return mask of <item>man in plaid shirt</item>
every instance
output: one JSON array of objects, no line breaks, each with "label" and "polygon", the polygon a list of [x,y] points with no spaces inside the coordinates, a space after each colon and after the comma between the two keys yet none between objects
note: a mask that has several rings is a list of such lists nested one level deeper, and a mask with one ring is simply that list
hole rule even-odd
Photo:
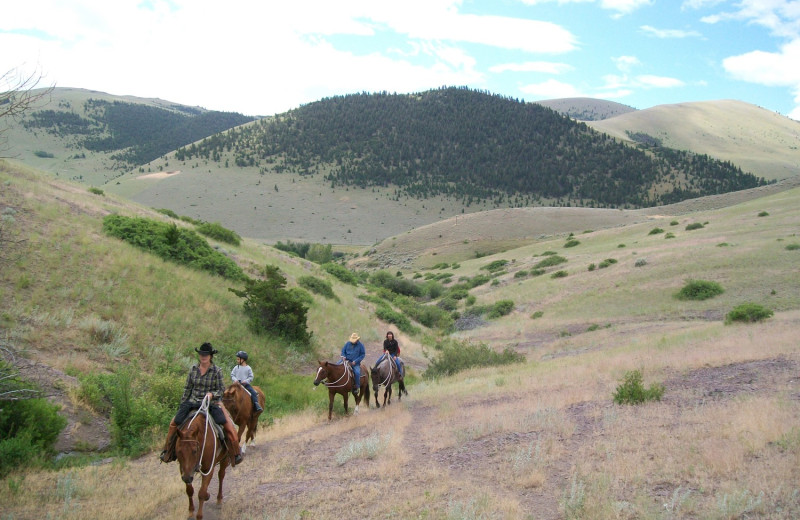
[{"label": "man in plaid shirt", "polygon": [[170,462],[176,459],[175,444],[178,429],[189,416],[191,412],[198,409],[206,396],[210,397],[209,413],[216,423],[222,425],[229,445],[228,450],[232,457],[232,465],[234,466],[242,461],[242,456],[240,452],[238,438],[232,422],[219,404],[225,389],[221,369],[213,364],[213,355],[218,352],[207,342],[202,344],[200,348],[194,350],[198,353],[199,363],[193,366],[188,374],[184,391],[178,411],[170,423],[168,434],[164,449],[160,456],[161,462]]}]

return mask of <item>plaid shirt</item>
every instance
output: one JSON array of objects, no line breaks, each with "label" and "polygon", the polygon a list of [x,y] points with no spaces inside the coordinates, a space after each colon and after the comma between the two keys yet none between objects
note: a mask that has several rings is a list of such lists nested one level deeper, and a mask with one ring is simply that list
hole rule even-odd
[{"label": "plaid shirt", "polygon": [[225,388],[223,383],[222,370],[212,363],[205,375],[201,375],[200,370],[198,365],[194,365],[189,372],[181,402],[190,400],[199,404],[209,391],[213,394],[212,402],[218,402],[222,397]]}]

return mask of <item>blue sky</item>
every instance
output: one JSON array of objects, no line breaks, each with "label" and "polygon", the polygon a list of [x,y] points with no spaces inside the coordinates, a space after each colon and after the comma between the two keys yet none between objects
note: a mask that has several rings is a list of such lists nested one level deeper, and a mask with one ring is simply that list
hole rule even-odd
[{"label": "blue sky", "polygon": [[446,86],[466,86],[528,101],[578,96],[607,99],[642,109],[662,104],[734,98],[800,120],[800,0],[406,0],[402,1],[354,0],[29,0],[5,3],[0,21],[0,75],[42,74],[41,86],[78,87],[122,95],[156,97],[184,104],[254,115],[272,115],[331,95],[381,91],[408,93]]}]

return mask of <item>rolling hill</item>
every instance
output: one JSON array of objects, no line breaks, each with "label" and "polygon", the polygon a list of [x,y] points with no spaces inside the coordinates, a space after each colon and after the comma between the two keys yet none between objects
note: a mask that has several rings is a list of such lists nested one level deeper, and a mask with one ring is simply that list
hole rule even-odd
[{"label": "rolling hill", "polygon": [[730,161],[743,169],[768,179],[774,180],[797,176],[800,172],[800,123],[762,108],[735,100],[719,100],[715,101],[662,105],[588,123],[592,128],[624,140],[631,140],[631,134],[644,134],[658,140],[663,146],[705,154],[723,160]]},{"label": "rolling hill", "polygon": [[564,98],[536,101],[536,103],[552,109],[573,119],[581,121],[597,121],[612,118],[624,114],[637,111],[636,109],[627,105],[611,101],[592,98],[578,97],[580,98]]}]

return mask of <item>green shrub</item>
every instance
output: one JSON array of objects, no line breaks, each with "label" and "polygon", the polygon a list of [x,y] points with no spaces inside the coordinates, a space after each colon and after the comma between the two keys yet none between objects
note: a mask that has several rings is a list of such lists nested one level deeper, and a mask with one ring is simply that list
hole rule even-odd
[{"label": "green shrub", "polygon": [[580,244],[580,241],[576,240],[577,239],[573,239],[566,242],[563,247],[568,248],[574,247]]},{"label": "green shrub", "polygon": [[800,249],[800,244],[794,243],[793,243],[785,246],[785,249],[791,251]]},{"label": "green shrub", "polygon": [[491,277],[487,275],[483,275],[479,274],[472,278],[467,281],[467,285],[470,289],[484,284],[490,281]]},{"label": "green shrub", "polygon": [[606,268],[611,265],[617,263],[617,259],[609,258],[604,260],[597,266],[601,269]]},{"label": "green shrub", "polygon": [[422,375],[426,378],[433,378],[452,375],[461,371],[476,367],[495,366],[525,361],[524,356],[507,347],[500,353],[495,352],[487,345],[483,343],[477,345],[467,341],[460,341],[452,339],[447,339],[435,345],[437,353],[430,361],[428,368]]},{"label": "green shrub", "polygon": [[0,408],[0,474],[7,475],[12,469],[27,467],[32,465],[39,466],[44,465],[54,452],[53,448],[61,431],[67,425],[67,420],[58,414],[59,406],[49,403],[45,398],[2,401]]},{"label": "green shrub", "polygon": [[309,275],[299,277],[298,284],[316,294],[318,294],[326,298],[340,301],[333,291],[332,284],[328,281]]},{"label": "green shrub", "polygon": [[358,285],[359,280],[355,273],[343,266],[338,264],[329,262],[321,265],[323,270],[345,283],[352,285]]},{"label": "green shrub", "polygon": [[766,211],[760,211],[757,216],[760,217],[764,217],[769,215],[770,214]]},{"label": "green shrub", "polygon": [[540,261],[534,265],[534,268],[544,268],[553,266],[561,264],[567,262],[567,259],[561,256],[557,255],[552,255]]},{"label": "green shrub", "polygon": [[514,302],[511,300],[499,300],[492,306],[492,310],[488,313],[488,318],[493,319],[501,317],[507,315],[513,311],[514,307]]},{"label": "green shrub", "polygon": [[620,245],[619,243],[617,247],[620,248],[625,248],[626,246],[626,244],[621,243]]},{"label": "green shrub", "polygon": [[568,272],[563,270],[561,270],[554,272],[551,276],[551,278],[562,278],[568,276]]},{"label": "green shrub", "polygon": [[94,187],[91,187],[87,190],[91,193],[102,196],[103,194],[104,196],[104,192],[102,189]]},{"label": "green shrub", "polygon": [[489,264],[482,267],[480,269],[489,271],[490,272],[495,272],[501,270],[504,266],[508,264],[508,260],[501,259],[493,261]]},{"label": "green shrub", "polygon": [[536,311],[531,315],[531,319],[537,319],[542,317],[544,313],[542,312],[544,311]]},{"label": "green shrub", "polygon": [[618,404],[637,404],[653,400],[660,401],[665,390],[664,386],[660,384],[653,384],[649,388],[645,389],[642,382],[642,373],[638,370],[625,372],[623,383],[619,385],[613,395],[614,402]]},{"label": "green shrub", "polygon": [[229,288],[231,292],[245,299],[244,308],[245,315],[249,318],[249,325],[252,331],[258,334],[269,333],[291,340],[297,341],[304,345],[308,345],[312,335],[307,331],[307,306],[293,293],[284,289],[286,282],[278,267],[267,265],[264,270],[265,280],[246,279],[244,290]]},{"label": "green shrub", "polygon": [[452,311],[458,309],[458,301],[452,297],[448,296],[448,297],[443,298],[439,301],[437,305],[441,308],[445,310]]},{"label": "green shrub", "polygon": [[42,158],[54,158],[54,154],[45,151],[37,150],[33,152],[35,156]]},{"label": "green shrub", "polygon": [[143,218],[136,218],[117,215],[109,215],[103,219],[103,230],[106,234],[120,239],[164,259],[234,280],[243,280],[246,276],[240,267],[232,260],[212,248],[207,241],[192,230],[180,228],[176,225]]},{"label": "green shrub", "polygon": [[679,222],[676,220],[674,220],[670,222],[670,225],[673,226],[679,225]]},{"label": "green shrub", "polygon": [[403,313],[421,324],[429,328],[447,329],[452,325],[453,319],[449,311],[440,308],[434,305],[423,305],[408,297],[400,295],[395,297],[392,301]]},{"label": "green shrub", "polygon": [[591,262],[588,266],[588,271],[593,271],[597,268],[596,264],[592,263]]},{"label": "green shrub", "polygon": [[705,226],[701,223],[690,223],[692,224],[688,224],[685,229],[688,231],[692,230],[699,229],[703,228]]},{"label": "green shrub", "polygon": [[667,232],[669,233],[666,233],[664,238],[666,239],[670,239],[675,238],[675,234],[671,232]]},{"label": "green shrub", "polygon": [[685,286],[676,294],[676,297],[681,300],[705,300],[723,293],[724,289],[719,283],[710,281],[698,280],[689,280]]},{"label": "green shrub", "polygon": [[399,278],[384,270],[380,270],[369,276],[369,282],[375,286],[385,288],[397,294],[414,297],[420,297],[423,293],[422,287],[412,280],[403,278]]},{"label": "green shrub", "polygon": [[653,228],[648,234],[649,235],[653,235],[663,233],[664,231],[663,229],[656,227],[657,228]]},{"label": "green shrub", "polygon": [[172,210],[163,208],[161,209],[156,209],[157,212],[165,215],[177,220],[179,220],[179,216]]},{"label": "green shrub", "polygon": [[418,328],[413,326],[410,320],[402,314],[384,305],[377,307],[375,313],[378,318],[382,320],[395,325],[402,331],[409,334],[416,333],[418,332]]},{"label": "green shrub", "polygon": [[646,265],[647,263],[647,259],[645,258],[640,258],[636,260],[634,264],[635,267],[642,267]]},{"label": "green shrub", "polygon": [[755,303],[746,303],[737,306],[726,315],[725,324],[730,324],[734,322],[738,322],[751,323],[765,320],[773,316],[773,311]]},{"label": "green shrub", "polygon": [[526,270],[519,270],[521,271],[517,271],[514,275],[514,278],[523,278],[528,276],[529,272]]},{"label": "green shrub", "polygon": [[241,237],[236,233],[223,227],[220,223],[212,223],[204,222],[196,226],[197,231],[202,234],[218,241],[230,244],[235,246],[239,246],[241,242]]}]

